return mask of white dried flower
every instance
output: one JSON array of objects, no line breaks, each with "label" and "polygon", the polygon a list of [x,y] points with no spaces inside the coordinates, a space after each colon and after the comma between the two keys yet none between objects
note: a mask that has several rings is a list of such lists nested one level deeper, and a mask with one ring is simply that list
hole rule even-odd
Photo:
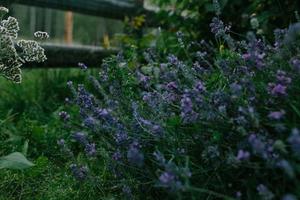
[{"label": "white dried flower", "polygon": [[[19,28],[18,22],[14,17],[9,17],[5,20],[1,20],[1,14],[9,12],[4,7],[0,7],[0,75],[16,83],[20,83],[22,79],[20,67],[26,62],[42,62],[46,60],[44,49],[35,41],[31,41],[21,40],[16,43],[20,48],[21,52],[19,53],[16,49],[15,45],[14,40],[16,40],[18,36]],[[47,35],[41,34],[45,37]]]},{"label": "white dried flower", "polygon": [[21,40],[17,42],[17,45],[21,48],[23,52],[22,51],[21,57],[27,62],[44,62],[46,59],[45,53],[44,49],[40,46],[39,45],[36,41],[28,40]]},{"label": "white dried flower", "polygon": [[6,31],[5,33],[10,36],[14,39],[17,39],[19,30],[20,30],[18,23],[19,22],[15,19],[17,18],[12,17],[8,17],[8,19],[6,20],[2,20],[0,26],[7,30]]},{"label": "white dried flower", "polygon": [[0,6],[0,15],[2,16],[8,13],[9,11],[7,8],[3,7]]},{"label": "white dried flower", "polygon": [[43,40],[50,38],[49,37],[48,33],[46,32],[38,31],[34,33],[35,38],[37,38]]}]

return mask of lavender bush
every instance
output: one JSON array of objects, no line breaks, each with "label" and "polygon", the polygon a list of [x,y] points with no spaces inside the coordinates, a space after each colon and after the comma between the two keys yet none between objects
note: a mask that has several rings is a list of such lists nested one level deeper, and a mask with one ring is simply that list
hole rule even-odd
[{"label": "lavender bush", "polygon": [[215,47],[205,41],[195,42],[185,41],[183,33],[178,33],[178,46],[183,54],[166,54],[154,48],[145,51],[142,56],[134,47],[104,61],[98,77],[89,77],[92,86],[77,85],[70,81],[68,85],[73,95],[66,102],[70,107],[65,109],[78,110],[78,115],[70,116],[67,110],[60,113],[65,129],[70,130],[70,134],[58,142],[67,161],[70,171],[81,184],[91,183],[96,189],[112,192],[119,198],[138,199],[144,198],[149,199],[261,199],[265,200],[278,199],[296,199],[300,195],[299,178],[300,134],[299,130],[300,110],[300,96],[298,95],[300,79],[300,51],[299,47],[300,33],[300,24],[293,24],[287,29],[275,31],[276,40],[273,45],[249,32],[245,40],[239,41],[230,36],[230,26],[225,25],[218,16],[212,20],[210,27],[215,36],[217,43]]}]

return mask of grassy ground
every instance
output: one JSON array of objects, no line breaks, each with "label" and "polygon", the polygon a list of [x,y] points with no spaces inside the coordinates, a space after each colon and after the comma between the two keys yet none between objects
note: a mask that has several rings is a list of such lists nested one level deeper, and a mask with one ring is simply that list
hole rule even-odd
[{"label": "grassy ground", "polygon": [[[39,70],[24,70],[23,83],[18,86],[1,78],[0,79],[0,156],[6,155],[12,152],[18,151],[27,154],[28,159],[34,162],[36,166],[23,172],[18,171],[0,170],[0,200],[19,199],[92,199],[89,192],[96,185],[78,185],[68,173],[63,164],[64,159],[60,155],[59,150],[56,146],[56,142],[64,132],[56,114],[63,108],[64,100],[69,94],[66,83],[69,79],[75,82],[84,82],[87,73],[96,73],[92,71],[85,73],[76,69],[71,69],[51,70],[41,69]],[[84,187],[84,190],[78,190],[78,187]],[[85,191],[79,193],[78,191]]]}]

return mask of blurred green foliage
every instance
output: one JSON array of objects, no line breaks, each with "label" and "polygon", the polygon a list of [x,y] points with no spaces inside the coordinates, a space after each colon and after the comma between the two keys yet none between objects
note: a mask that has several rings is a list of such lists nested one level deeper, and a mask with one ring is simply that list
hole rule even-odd
[{"label": "blurred green foliage", "polygon": [[[256,17],[259,23],[260,32],[270,38],[274,29],[287,27],[290,23],[295,22],[295,11],[300,10],[300,1],[290,0],[219,0],[221,11],[221,18],[226,22],[231,23],[233,32],[244,33],[250,30],[251,26],[250,22],[252,18]],[[159,15],[162,24],[169,26],[170,30],[177,31],[181,30],[191,34],[192,36],[203,39],[204,38],[210,37],[209,22],[210,24],[212,18],[215,14],[215,10],[213,5],[212,0],[151,0],[161,8]]]}]

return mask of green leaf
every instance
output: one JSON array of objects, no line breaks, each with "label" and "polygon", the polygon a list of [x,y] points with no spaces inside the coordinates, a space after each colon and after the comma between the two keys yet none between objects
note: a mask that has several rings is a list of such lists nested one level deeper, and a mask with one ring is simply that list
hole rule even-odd
[{"label": "green leaf", "polygon": [[18,152],[16,152],[0,158],[0,169],[5,169],[3,168],[10,169],[14,169],[21,170],[34,166],[34,164],[26,159],[24,155]]}]

